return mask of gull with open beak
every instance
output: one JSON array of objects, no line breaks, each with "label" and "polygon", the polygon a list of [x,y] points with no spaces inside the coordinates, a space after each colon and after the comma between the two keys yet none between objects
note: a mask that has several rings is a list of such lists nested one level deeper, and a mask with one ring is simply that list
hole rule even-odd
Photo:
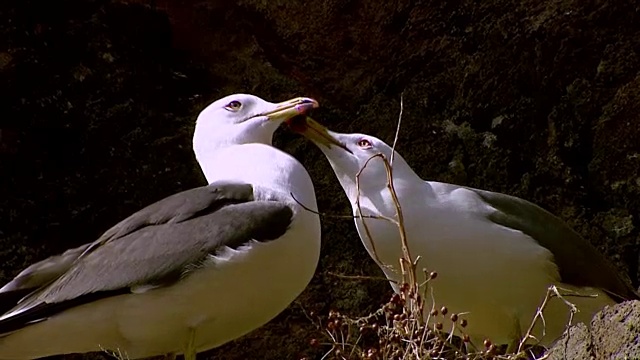
[{"label": "gull with open beak", "polygon": [[[437,272],[437,278],[430,284],[437,307],[446,306],[451,313],[463,313],[468,322],[465,331],[477,346],[487,338],[496,344],[514,344],[525,334],[546,294],[548,287],[552,285],[594,297],[567,297],[579,310],[574,320],[589,324],[591,317],[605,306],[627,299],[640,299],[633,288],[623,280],[601,253],[561,220],[533,203],[513,196],[451,184],[422,180],[396,151],[392,165],[392,179],[402,211],[409,250],[412,257],[420,256],[418,284],[426,280],[421,268]],[[352,206],[356,227],[364,246],[389,279],[397,282],[402,280],[398,265],[402,254],[400,236],[396,225],[386,220],[359,217],[372,216],[396,217],[396,209],[389,189],[385,164],[376,154],[383,154],[387,160],[391,159],[393,149],[378,138],[364,134],[346,134],[333,132],[307,117],[291,123],[289,127],[312,141],[325,154]],[[553,298],[544,312],[545,326],[539,321],[532,334],[547,346],[561,336],[569,320],[569,309],[561,300]],[[425,308],[430,309],[434,304],[428,296]],[[373,238],[368,238],[364,222]],[[393,290],[398,291],[398,286],[392,283]],[[360,204],[361,214],[357,205],[358,196]]]},{"label": "gull with open beak", "polygon": [[211,349],[241,336],[265,324],[288,306],[305,288],[313,276],[320,254],[320,223],[318,215],[301,207],[291,196],[316,209],[314,187],[307,171],[296,159],[272,146],[272,135],[282,122],[318,106],[314,99],[296,98],[276,105],[252,95],[234,94],[214,102],[198,115],[193,141],[195,154],[209,184],[172,195],[146,207],[118,223],[96,240],[31,265],[0,289],[0,304],[12,304],[0,317],[0,359],[27,359],[62,354],[107,350],[131,359],[167,354],[184,354],[185,360],[195,360],[196,353]]}]

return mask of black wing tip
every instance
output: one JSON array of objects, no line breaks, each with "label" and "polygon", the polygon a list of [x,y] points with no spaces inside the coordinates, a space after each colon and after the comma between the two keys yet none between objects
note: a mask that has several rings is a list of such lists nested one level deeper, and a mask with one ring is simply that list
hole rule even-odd
[{"label": "black wing tip", "polygon": [[76,298],[56,303],[50,303],[42,302],[24,311],[0,321],[0,337],[7,334],[23,328],[30,325],[41,322],[59,313],[74,307],[90,303],[101,299],[130,293],[127,287],[122,289],[92,293],[80,296]]},{"label": "black wing tip", "polygon": [[0,295],[0,314],[3,314],[9,311],[16,306],[21,299],[33,292],[36,288],[25,288],[19,289],[9,291],[1,292]]}]

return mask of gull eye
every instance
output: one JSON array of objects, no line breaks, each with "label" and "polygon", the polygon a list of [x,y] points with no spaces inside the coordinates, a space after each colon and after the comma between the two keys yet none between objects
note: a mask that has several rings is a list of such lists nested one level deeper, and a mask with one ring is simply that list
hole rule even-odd
[{"label": "gull eye", "polygon": [[242,104],[238,101],[234,100],[227,104],[224,108],[229,111],[236,112],[242,107]]},{"label": "gull eye", "polygon": [[372,145],[370,141],[366,139],[362,138],[364,139],[360,139],[357,143],[358,146],[363,149],[368,149],[372,148]]}]

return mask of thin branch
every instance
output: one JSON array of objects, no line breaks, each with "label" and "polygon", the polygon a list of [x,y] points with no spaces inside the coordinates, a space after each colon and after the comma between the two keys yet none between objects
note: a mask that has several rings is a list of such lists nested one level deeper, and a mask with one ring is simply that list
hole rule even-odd
[{"label": "thin branch", "polygon": [[401,93],[400,98],[400,110],[398,118],[396,131],[393,143],[392,148],[391,156],[389,161],[391,166],[393,165],[395,150],[398,139],[401,126],[403,111],[403,93]]},{"label": "thin branch", "polygon": [[[312,319],[310,315],[302,305],[297,300],[294,304],[298,305],[302,312],[305,317],[315,326],[317,330],[321,330],[322,328],[322,324],[319,319]],[[316,323],[316,320],[320,322]]]},{"label": "thin branch", "polygon": [[394,220],[381,215],[365,215],[361,216],[351,215],[343,215],[323,213],[312,209],[307,206],[295,198],[294,194],[290,192],[290,195],[297,204],[301,206],[305,210],[311,212],[322,217],[328,218],[353,219],[364,217],[364,218],[379,219],[396,222]]},{"label": "thin branch", "polygon": [[394,185],[392,168],[386,158],[382,156],[383,161],[385,165],[387,176],[387,185],[392,197],[396,212],[397,225],[400,233],[403,255],[404,259],[409,265],[409,283],[412,288],[416,288],[417,292],[417,280],[414,262],[411,256],[406,235],[404,223],[404,219],[401,207]]},{"label": "thin branch", "polygon": [[[362,167],[357,173],[355,177],[356,179],[356,198],[357,216],[362,218],[362,222],[367,238],[372,249],[372,252],[374,256],[374,260],[382,267],[388,268],[393,270],[393,267],[389,265],[382,262],[379,257],[370,231],[364,219],[367,218],[362,213],[360,201],[361,190],[360,183],[360,178],[362,173],[371,160],[376,157],[384,157],[384,154],[378,153],[368,159]],[[390,218],[384,217],[393,223],[397,224],[395,220]]]},{"label": "thin branch", "polygon": [[327,272],[329,275],[341,278],[353,280],[378,280],[391,282],[397,284],[398,282],[392,279],[389,279],[385,277],[368,276],[360,275],[347,275],[339,274],[331,272]]},{"label": "thin branch", "polygon": [[519,344],[517,351],[518,354],[523,350],[524,346],[529,339],[533,339],[539,342],[540,340],[533,336],[532,332],[539,318],[542,322],[542,338],[546,335],[546,324],[543,313],[548,304],[549,300],[554,297],[561,299],[570,310],[571,314],[566,328],[570,327],[573,320],[573,316],[578,310],[574,304],[565,299],[565,297],[561,294],[556,286],[554,284],[548,288],[544,299],[541,305],[537,310],[533,320]]},{"label": "thin branch", "polygon": [[[403,110],[403,97],[400,102],[401,107],[394,141],[390,161],[383,154],[379,153],[372,156],[368,159],[356,175],[356,186],[357,190],[356,199],[356,205],[358,209],[358,214],[362,215],[360,200],[360,176],[370,161],[377,157],[381,158],[385,167],[387,179],[387,187],[391,195],[393,203],[395,208],[396,214],[394,222],[398,228],[400,235],[401,244],[403,257],[399,260],[403,278],[403,282],[407,282],[405,277],[408,273],[409,277],[408,282],[415,293],[419,292],[416,271],[417,259],[414,261],[411,255],[407,239],[402,210],[395,188],[393,178],[393,172],[392,163],[395,151],[395,148],[399,135]],[[371,234],[365,221],[362,220],[365,231],[374,253],[376,260],[380,263]],[[405,262],[408,266],[408,272],[405,266]]]}]

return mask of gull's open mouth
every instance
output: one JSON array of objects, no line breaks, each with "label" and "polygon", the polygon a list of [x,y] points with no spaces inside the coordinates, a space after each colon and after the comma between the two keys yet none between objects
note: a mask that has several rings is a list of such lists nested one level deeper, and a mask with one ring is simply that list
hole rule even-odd
[{"label": "gull's open mouth", "polygon": [[308,127],[306,120],[306,114],[301,114],[293,117],[284,122],[285,123],[291,131],[295,132],[296,133],[301,133],[305,131]]}]

